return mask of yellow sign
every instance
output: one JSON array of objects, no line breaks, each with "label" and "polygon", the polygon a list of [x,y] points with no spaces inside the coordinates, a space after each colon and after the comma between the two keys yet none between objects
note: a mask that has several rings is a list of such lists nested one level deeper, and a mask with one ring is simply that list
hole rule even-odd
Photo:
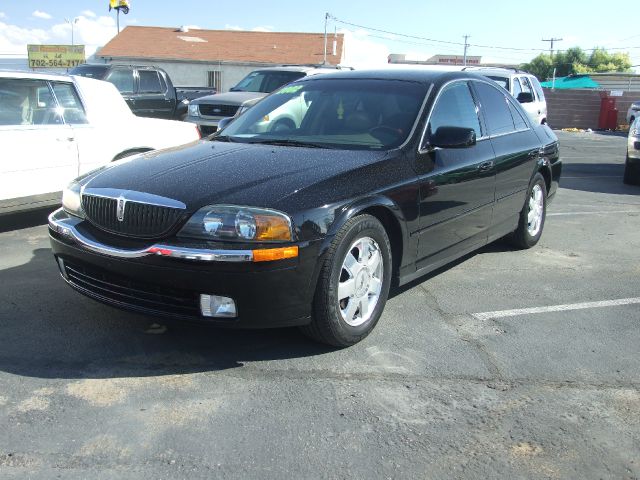
[{"label": "yellow sign", "polygon": [[85,62],[85,45],[27,45],[29,68],[71,68]]}]

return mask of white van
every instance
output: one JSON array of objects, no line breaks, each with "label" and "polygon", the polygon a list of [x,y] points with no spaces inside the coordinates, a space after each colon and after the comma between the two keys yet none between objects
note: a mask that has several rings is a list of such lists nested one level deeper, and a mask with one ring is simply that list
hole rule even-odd
[{"label": "white van", "polygon": [[510,92],[512,96],[518,100],[531,119],[537,124],[547,124],[547,109],[546,100],[541,85],[536,77],[526,72],[516,69],[481,67],[465,67],[464,71],[472,71],[485,76],[493,80]]}]

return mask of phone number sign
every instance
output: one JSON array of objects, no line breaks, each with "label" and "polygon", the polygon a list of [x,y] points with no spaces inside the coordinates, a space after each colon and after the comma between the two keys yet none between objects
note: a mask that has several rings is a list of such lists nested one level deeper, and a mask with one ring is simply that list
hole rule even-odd
[{"label": "phone number sign", "polygon": [[71,68],[85,62],[85,45],[27,45],[29,68]]}]

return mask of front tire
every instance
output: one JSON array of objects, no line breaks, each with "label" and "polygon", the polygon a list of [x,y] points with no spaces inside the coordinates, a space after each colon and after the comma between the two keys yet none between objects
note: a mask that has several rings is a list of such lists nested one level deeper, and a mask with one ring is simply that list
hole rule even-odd
[{"label": "front tire", "polygon": [[511,236],[511,240],[514,245],[520,248],[527,249],[536,245],[541,237],[546,217],[547,194],[545,181],[541,173],[536,173],[532,179],[529,186],[525,203],[521,211],[518,226]]},{"label": "front tire", "polygon": [[334,238],[327,252],[320,274],[314,298],[312,321],[310,325],[301,328],[304,334],[320,342],[339,347],[346,347],[359,342],[372,331],[379,319],[386,303],[392,274],[391,249],[387,234],[381,223],[372,215],[360,215],[347,221]]},{"label": "front tire", "polygon": [[628,155],[625,162],[624,176],[623,177],[623,183],[630,185],[640,185],[640,162],[635,164],[631,164]]}]

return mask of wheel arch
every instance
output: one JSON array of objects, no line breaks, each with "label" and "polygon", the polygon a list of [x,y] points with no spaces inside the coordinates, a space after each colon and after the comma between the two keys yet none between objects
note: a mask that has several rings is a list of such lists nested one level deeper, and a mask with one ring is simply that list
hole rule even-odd
[{"label": "wheel arch", "polygon": [[321,248],[321,253],[325,253],[335,235],[347,221],[356,216],[364,214],[370,215],[379,220],[385,229],[390,241],[392,257],[392,266],[394,277],[398,274],[399,268],[402,262],[402,258],[406,248],[406,223],[399,207],[388,197],[381,195],[377,195],[360,199],[343,208],[341,212],[335,219],[326,235],[325,239]]}]

